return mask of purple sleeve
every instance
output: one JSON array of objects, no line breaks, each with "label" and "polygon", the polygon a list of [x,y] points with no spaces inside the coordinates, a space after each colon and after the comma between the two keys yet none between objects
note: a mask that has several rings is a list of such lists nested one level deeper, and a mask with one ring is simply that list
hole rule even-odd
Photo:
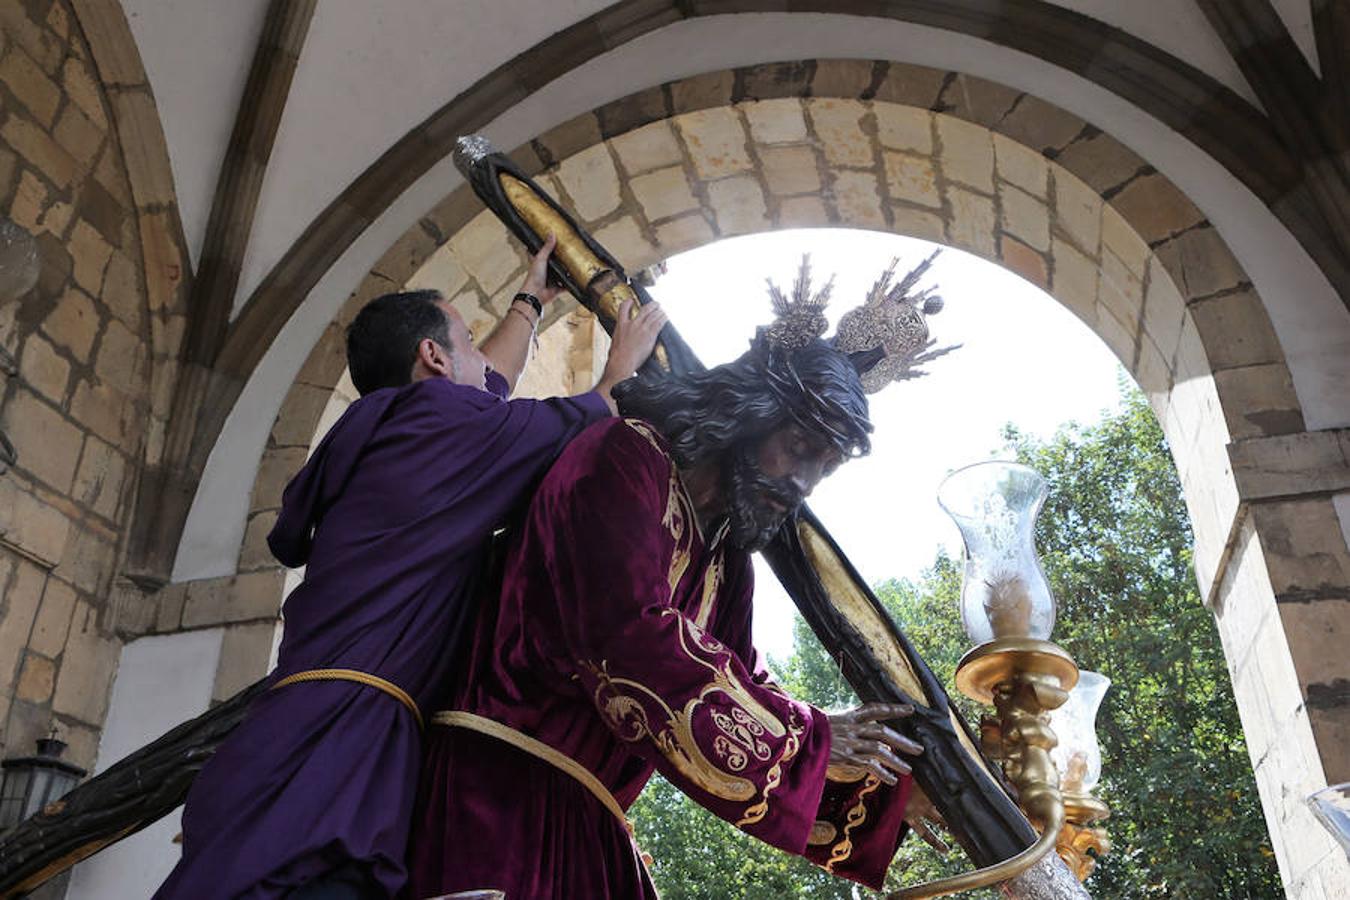
[{"label": "purple sleeve", "polygon": [[487,391],[503,399],[508,399],[510,392],[510,388],[505,379],[501,374],[494,370],[490,370],[486,373],[485,386]]}]

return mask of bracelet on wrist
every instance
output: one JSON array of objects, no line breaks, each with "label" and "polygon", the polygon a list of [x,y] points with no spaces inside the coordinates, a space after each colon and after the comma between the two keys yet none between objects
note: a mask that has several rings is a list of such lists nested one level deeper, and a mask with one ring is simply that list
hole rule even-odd
[{"label": "bracelet on wrist", "polygon": [[508,310],[508,314],[514,312],[527,322],[532,330],[537,330],[539,320],[537,317],[533,318],[523,310],[513,305]]},{"label": "bracelet on wrist", "polygon": [[528,304],[534,311],[537,317],[542,317],[543,305],[539,298],[532,294],[527,292],[518,292],[513,299],[513,302],[522,302]]}]

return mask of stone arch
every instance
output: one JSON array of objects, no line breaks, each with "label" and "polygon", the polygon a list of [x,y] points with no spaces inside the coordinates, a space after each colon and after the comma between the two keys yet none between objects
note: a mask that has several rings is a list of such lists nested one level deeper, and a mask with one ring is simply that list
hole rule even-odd
[{"label": "stone arch", "polygon": [[[1196,534],[1196,564],[1202,592],[1218,618],[1281,871],[1291,886],[1340,871],[1298,797],[1346,770],[1341,714],[1312,700],[1346,674],[1332,649],[1317,644],[1317,629],[1335,617],[1331,599],[1350,579],[1350,559],[1339,533],[1333,499],[1326,490],[1290,490],[1289,463],[1338,447],[1336,433],[1307,432],[1282,349],[1250,280],[1217,231],[1183,192],[1118,141],[1037,98],[959,73],[871,61],[811,61],[808,91],[801,87],[805,63],[786,63],[698,76],[628,97],[561,124],[512,154],[635,270],[674,253],[727,236],[790,226],[866,227],[936,240],[996,261],[1053,294],[1095,330],[1147,392],[1173,447]],[[301,463],[343,372],[341,328],[367,298],[410,284],[441,287],[480,331],[502,316],[525,259],[464,187],[450,194],[386,251],[315,345],[281,407],[253,487],[247,531],[234,581],[278,578],[262,541],[275,516],[284,482]],[[957,83],[962,105],[935,111],[936,99]],[[759,85],[752,98],[729,103],[730,85]],[[247,653],[261,660],[262,631]],[[233,606],[262,611],[262,597]]]}]

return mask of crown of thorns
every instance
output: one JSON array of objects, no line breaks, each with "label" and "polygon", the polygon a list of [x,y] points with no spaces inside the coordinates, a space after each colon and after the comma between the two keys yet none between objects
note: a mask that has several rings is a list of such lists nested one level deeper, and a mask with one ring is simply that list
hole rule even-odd
[{"label": "crown of thorns", "polygon": [[[940,313],[944,303],[933,285],[919,289],[918,284],[941,251],[935,251],[896,283],[895,274],[899,260],[894,258],[872,287],[863,303],[842,317],[835,335],[827,342],[850,358],[866,393],[874,393],[893,382],[913,379],[928,374],[919,367],[958,348],[959,344],[934,349],[936,342],[930,336],[926,317]],[[786,294],[770,279],[768,283],[775,319],[769,326],[760,329],[752,345],[768,386],[781,397],[794,418],[827,434],[850,456],[867,452],[871,425],[803,384],[791,363],[793,352],[822,337],[828,326],[824,312],[833,288],[832,276],[819,291],[812,291],[809,256],[804,256],[790,294]]]}]

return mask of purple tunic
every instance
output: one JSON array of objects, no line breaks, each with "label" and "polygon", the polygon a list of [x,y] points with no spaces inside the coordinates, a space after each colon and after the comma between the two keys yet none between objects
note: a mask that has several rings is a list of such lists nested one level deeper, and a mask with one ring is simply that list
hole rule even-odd
[{"label": "purple tunic", "polygon": [[[286,566],[307,565],[305,580],[284,603],[285,634],[273,679],[311,668],[349,668],[376,675],[405,689],[425,713],[432,710],[456,660],[454,649],[492,531],[521,506],[569,439],[610,410],[596,393],[566,399],[505,401],[506,381],[491,372],[487,392],[437,379],[374,392],[352,405],[285,491],[282,511],[268,543]],[[159,898],[276,898],[348,859],[363,860],[392,895],[405,881],[404,857],[420,762],[421,734],[411,710],[378,689],[350,682],[312,682],[286,686],[264,694],[202,772],[190,792],[183,818],[184,857],[155,896]]]}]

